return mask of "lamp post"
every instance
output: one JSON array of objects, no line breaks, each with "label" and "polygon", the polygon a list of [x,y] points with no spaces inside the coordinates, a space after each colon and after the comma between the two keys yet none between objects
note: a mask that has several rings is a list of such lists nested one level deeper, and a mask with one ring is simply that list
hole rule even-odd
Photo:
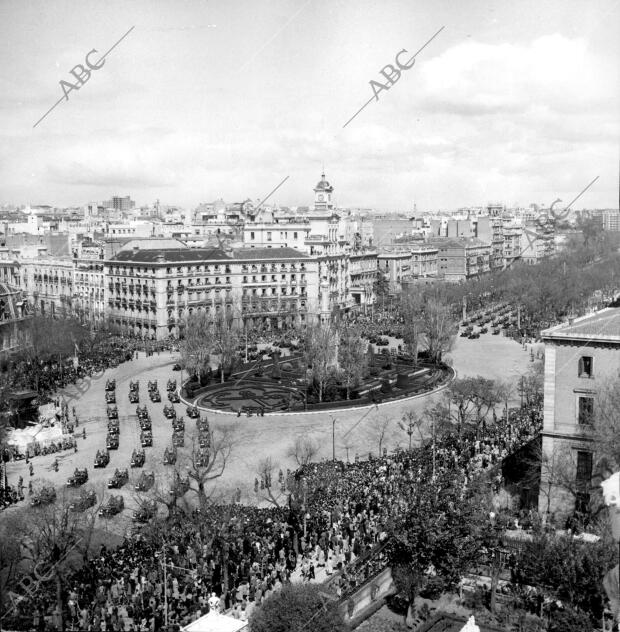
[{"label": "lamp post", "polygon": [[336,420],[334,416],[330,415],[332,419],[332,460],[335,461],[335,426]]}]

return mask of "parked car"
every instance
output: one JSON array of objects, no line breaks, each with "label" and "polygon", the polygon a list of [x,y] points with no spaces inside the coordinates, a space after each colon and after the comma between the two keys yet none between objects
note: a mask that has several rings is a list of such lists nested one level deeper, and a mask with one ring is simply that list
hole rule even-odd
[{"label": "parked car", "polygon": [[158,387],[157,380],[149,380],[147,385],[149,393],[151,391],[159,390],[158,389]]},{"label": "parked car", "polygon": [[136,381],[130,380],[129,387],[130,391],[138,391],[139,389],[139,380],[134,380]]},{"label": "parked car", "polygon": [[161,396],[159,391],[157,390],[153,390],[155,391],[149,391],[149,396],[152,402],[156,403],[157,402],[161,402]]},{"label": "parked car", "polygon": [[180,398],[177,392],[175,391],[169,391],[168,394],[168,398],[171,403],[180,403]]},{"label": "parked car", "polygon": [[152,434],[150,431],[142,431],[140,435],[140,440],[142,448],[147,447],[152,447],[153,443],[153,439]]},{"label": "parked car", "polygon": [[105,390],[108,391],[114,391],[116,387],[116,383],[115,379],[107,379],[106,381]]},{"label": "parked car", "polygon": [[139,391],[135,391],[131,390],[129,394],[129,399],[130,403],[135,404],[139,403]]},{"label": "parked car", "polygon": [[118,419],[118,410],[116,406],[117,405],[111,405],[107,406],[107,413],[108,419]]},{"label": "parked car", "polygon": [[176,431],[183,432],[185,428],[184,420],[183,417],[178,418],[174,417],[172,421],[172,425],[174,430]]},{"label": "parked car", "polygon": [[167,384],[167,391],[173,391],[177,388],[177,384],[176,379],[168,379]]}]

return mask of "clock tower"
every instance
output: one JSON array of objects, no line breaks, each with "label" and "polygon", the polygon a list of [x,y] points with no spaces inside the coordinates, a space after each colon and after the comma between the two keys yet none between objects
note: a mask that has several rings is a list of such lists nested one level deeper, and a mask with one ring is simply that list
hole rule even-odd
[{"label": "clock tower", "polygon": [[325,174],[323,173],[320,180],[314,189],[315,195],[315,210],[323,210],[325,211],[333,209],[333,202],[332,198],[333,188],[325,178]]}]

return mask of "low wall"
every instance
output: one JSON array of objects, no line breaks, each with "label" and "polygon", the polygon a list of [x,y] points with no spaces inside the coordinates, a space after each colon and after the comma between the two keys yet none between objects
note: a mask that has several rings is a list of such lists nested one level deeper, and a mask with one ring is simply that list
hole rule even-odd
[{"label": "low wall", "polygon": [[387,598],[397,593],[397,591],[392,577],[391,568],[387,567],[385,569],[362,585],[351,595],[340,604],[340,609],[345,621],[353,628],[359,625],[378,610],[385,605]]}]

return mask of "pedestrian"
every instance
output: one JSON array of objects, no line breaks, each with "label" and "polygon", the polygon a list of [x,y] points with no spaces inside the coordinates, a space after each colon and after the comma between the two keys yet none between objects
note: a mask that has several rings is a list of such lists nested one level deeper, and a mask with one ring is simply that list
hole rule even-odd
[{"label": "pedestrian", "polygon": [[33,466],[30,462],[29,469],[30,476],[33,476],[34,472]]},{"label": "pedestrian", "polygon": [[83,428],[83,432],[82,433],[83,439],[86,439],[86,428]]}]

